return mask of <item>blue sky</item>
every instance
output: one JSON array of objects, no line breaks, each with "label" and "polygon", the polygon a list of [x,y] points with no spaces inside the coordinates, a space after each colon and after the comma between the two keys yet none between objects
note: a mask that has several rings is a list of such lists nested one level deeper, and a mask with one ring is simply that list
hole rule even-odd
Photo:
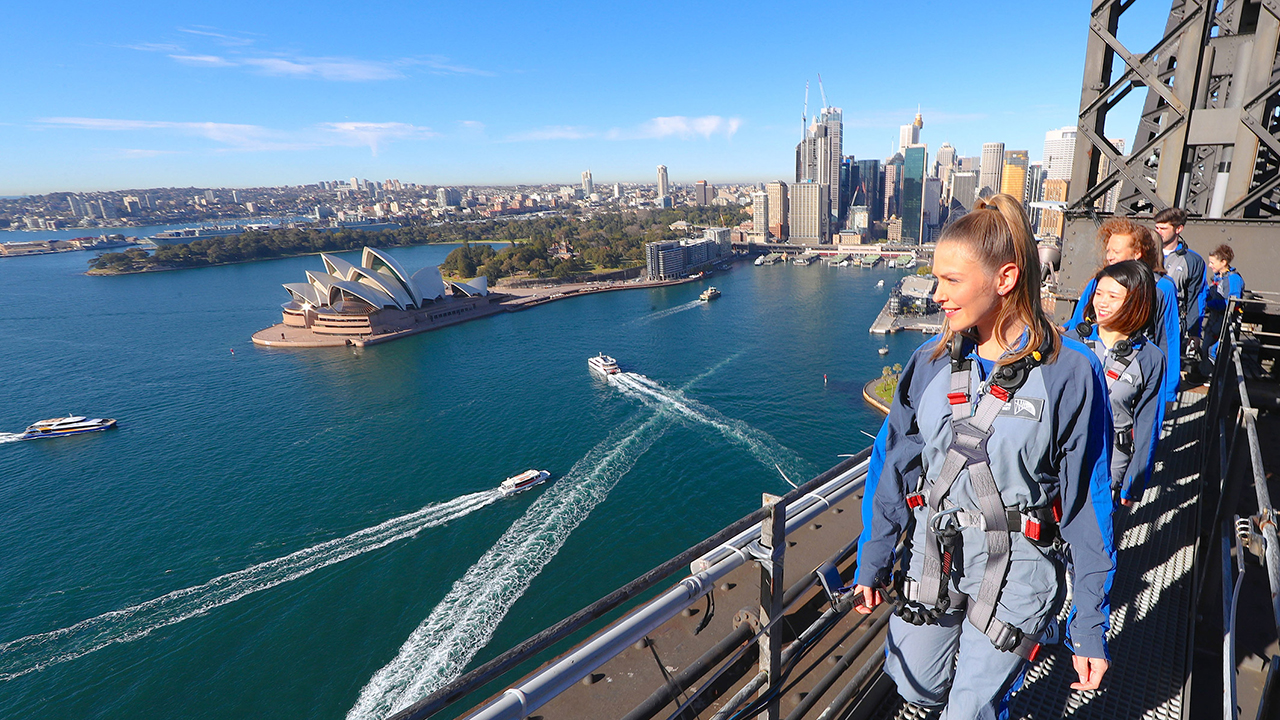
[{"label": "blue sky", "polygon": [[[1039,159],[1046,130],[1076,123],[1089,7],[1074,0],[1048,3],[964,2],[937,3],[483,3],[23,3],[6,9],[5,103],[0,104],[0,195],[163,186],[245,186],[295,184],[354,176],[438,184],[572,183],[589,167],[597,183],[653,180],[655,165],[667,164],[673,182],[791,179],[806,81],[811,81],[810,113],[821,105],[816,76],[821,72],[829,103],[845,110],[845,154],[883,159],[920,104],[931,154],[947,140],[963,155],[977,155],[983,142],[1002,141]],[[1128,16],[1138,32],[1120,36],[1133,50],[1146,50],[1162,30],[1168,3],[1140,0]],[[1132,122],[1110,134],[1133,139]]]}]

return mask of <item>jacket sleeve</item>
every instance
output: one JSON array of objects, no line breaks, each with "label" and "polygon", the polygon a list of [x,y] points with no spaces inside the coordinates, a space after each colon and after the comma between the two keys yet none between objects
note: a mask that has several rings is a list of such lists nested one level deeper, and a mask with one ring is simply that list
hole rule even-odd
[{"label": "jacket sleeve", "polygon": [[1076,325],[1082,322],[1085,308],[1093,294],[1096,282],[1093,278],[1088,283],[1085,287],[1079,299],[1076,303],[1071,317],[1062,327],[1070,333],[1074,332]]},{"label": "jacket sleeve", "polygon": [[1201,333],[1201,328],[1208,286],[1207,280],[1206,265],[1201,257],[1197,255],[1193,256],[1187,256],[1194,261],[1188,263],[1189,269],[1189,307],[1187,312],[1188,334],[1199,337]]},{"label": "jacket sleeve", "polygon": [[1157,351],[1148,353],[1151,365],[1142,369],[1145,385],[1138,399],[1133,412],[1134,422],[1133,428],[1134,444],[1132,456],[1124,478],[1122,497],[1135,502],[1141,498],[1150,479],[1156,448],[1163,419],[1165,404],[1161,395],[1161,382],[1165,369],[1164,357]]},{"label": "jacket sleeve", "polygon": [[[1206,292],[1205,306],[1206,312],[1220,312],[1226,309],[1226,296],[1223,295],[1223,286],[1229,284],[1229,278],[1226,284],[1221,280],[1210,284]],[[1226,292],[1230,293],[1229,288]]]},{"label": "jacket sleeve", "polygon": [[1181,369],[1181,330],[1176,295],[1176,291],[1171,286],[1172,282],[1157,282],[1157,291],[1161,296],[1158,302],[1163,316],[1155,322],[1162,327],[1158,334],[1163,334],[1163,344],[1159,338],[1152,338],[1165,354],[1166,366],[1165,380],[1163,384],[1164,400],[1168,402],[1176,401]]},{"label": "jacket sleeve", "polygon": [[881,571],[891,569],[895,561],[894,550],[901,534],[910,520],[910,511],[904,498],[917,484],[921,469],[921,453],[923,443],[916,420],[917,395],[929,381],[919,373],[929,365],[920,357],[932,349],[933,343],[927,343],[918,349],[902,371],[891,409],[875,441],[862,504],[863,533],[859,537],[857,583],[866,586],[875,586]]},{"label": "jacket sleeve", "polygon": [[1109,594],[1115,567],[1112,520],[1112,501],[1109,466],[1113,431],[1108,396],[1101,365],[1090,352],[1089,359],[1092,372],[1086,377],[1066,381],[1058,404],[1058,476],[1063,512],[1060,528],[1063,539],[1070,545],[1073,560],[1074,600],[1068,623],[1068,634],[1073,652],[1080,657],[1108,658],[1105,634],[1109,626]]},{"label": "jacket sleeve", "polygon": [[1229,288],[1227,297],[1243,298],[1244,282],[1242,276],[1233,271],[1228,274],[1228,286]]}]

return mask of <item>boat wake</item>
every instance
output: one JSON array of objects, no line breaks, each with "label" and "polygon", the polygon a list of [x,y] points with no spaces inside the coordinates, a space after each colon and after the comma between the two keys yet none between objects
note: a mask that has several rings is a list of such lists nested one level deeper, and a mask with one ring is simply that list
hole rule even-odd
[{"label": "boat wake", "polygon": [[202,585],[185,588],[128,608],[109,612],[62,629],[29,636],[0,644],[0,681],[13,679],[55,664],[75,659],[113,644],[137,640],[160,628],[175,624],[252,594],[304,576],[320,569],[415,535],[422,530],[460,518],[493,503],[503,496],[498,490],[487,490],[462,496],[446,502],[431,505],[363,530],[298,551],[289,555],[215,578]]},{"label": "boat wake", "polygon": [[768,434],[742,421],[726,417],[714,409],[687,397],[682,390],[671,390],[643,375],[631,372],[621,372],[610,377],[613,382],[623,393],[646,402],[669,408],[685,419],[712,427],[730,441],[742,446],[762,464],[771,469],[780,468],[791,478],[807,478],[813,476],[813,468],[795,453]]},{"label": "boat wake", "polygon": [[22,439],[22,433],[0,433],[0,444],[15,442]]},{"label": "boat wake", "polygon": [[645,324],[682,312],[692,309],[704,304],[699,298],[695,300],[666,309],[638,317],[632,322]]},{"label": "boat wake", "polygon": [[380,720],[409,706],[459,676],[476,653],[488,643],[500,622],[570,535],[676,419],[674,414],[660,408],[646,419],[627,422],[596,446],[536,501],[463,576],[404,643],[395,658],[372,677],[347,715],[348,720]]}]

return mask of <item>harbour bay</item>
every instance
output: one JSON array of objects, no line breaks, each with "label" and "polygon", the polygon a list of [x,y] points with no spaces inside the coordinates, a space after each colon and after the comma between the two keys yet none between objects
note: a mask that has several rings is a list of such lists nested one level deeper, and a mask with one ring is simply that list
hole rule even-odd
[{"label": "harbour bay", "polygon": [[[319,265],[314,256],[110,279],[85,277],[83,252],[7,261],[0,293],[0,358],[7,375],[0,430],[17,430],[35,419],[65,412],[119,417],[119,430],[52,441],[0,444],[0,500],[11,521],[0,531],[0,644],[63,628],[280,558],[497,485],[501,479],[534,466],[552,471],[552,482],[334,563],[89,654],[0,682],[0,714],[9,717],[344,717],[364,687],[486,552],[565,474],[663,409],[590,378],[585,357],[606,351],[632,370],[776,441],[812,473],[865,446],[881,419],[861,398],[861,384],[891,362],[904,362],[920,335],[889,336],[887,357],[866,331],[885,299],[874,284],[901,271],[813,266],[740,267],[701,283],[573,298],[517,314],[504,314],[373,348],[282,351],[252,347],[248,335],[277,321],[286,283]],[[648,426],[647,448],[616,468],[614,483],[534,577],[472,661],[477,663],[581,607],[757,506],[761,493],[788,489],[776,470],[716,428],[677,417],[665,427]],[[406,268],[439,263],[452,245],[393,249]],[[725,293],[713,303],[689,304],[710,283]]]}]

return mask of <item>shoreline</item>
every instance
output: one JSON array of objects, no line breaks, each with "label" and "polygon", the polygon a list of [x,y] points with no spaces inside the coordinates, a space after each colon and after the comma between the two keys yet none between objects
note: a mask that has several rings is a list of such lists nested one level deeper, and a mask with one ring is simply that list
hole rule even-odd
[{"label": "shoreline", "polygon": [[[92,268],[85,271],[84,275],[99,277],[120,276],[172,271],[198,269],[236,265],[312,256],[329,253],[330,254],[358,251],[362,248],[352,248],[341,250],[325,250],[263,258],[256,258],[198,265],[160,266],[137,270],[118,271]],[[390,246],[404,248],[438,245],[462,245],[462,242],[449,241]],[[511,241],[483,241],[475,244],[504,243],[511,245],[516,244]],[[369,245],[378,249],[386,248]]]},{"label": "shoreline", "polygon": [[[321,335],[307,329],[289,326],[279,323],[255,332],[250,339],[258,346],[278,348],[365,347],[493,316],[505,312],[509,313],[520,312],[556,301],[606,292],[676,286],[706,280],[707,276],[660,281],[613,281],[578,283],[532,288],[503,288],[492,292],[490,297],[497,296],[496,302],[492,300],[484,305],[472,302],[470,307],[477,308],[477,312],[450,316],[396,331],[362,336]],[[283,335],[282,339],[274,339],[277,334]],[[731,266],[736,264],[741,259],[735,259]]]},{"label": "shoreline", "polygon": [[874,392],[874,387],[884,379],[882,378],[876,378],[864,384],[862,394],[865,401],[887,417],[890,411],[890,407],[883,402]]}]

